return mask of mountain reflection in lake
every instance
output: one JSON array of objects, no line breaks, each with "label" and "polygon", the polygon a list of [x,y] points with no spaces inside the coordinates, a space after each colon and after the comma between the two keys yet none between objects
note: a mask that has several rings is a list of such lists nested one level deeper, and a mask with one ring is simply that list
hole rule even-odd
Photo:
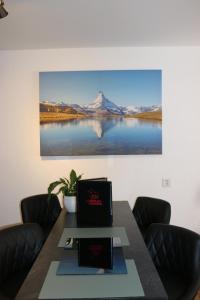
[{"label": "mountain reflection in lake", "polygon": [[162,122],[156,121],[132,118],[125,118],[119,117],[113,118],[109,118],[98,118],[78,119],[52,123],[41,124],[40,127],[41,151],[41,156],[54,156],[101,155],[115,155],[138,154],[162,154]]}]

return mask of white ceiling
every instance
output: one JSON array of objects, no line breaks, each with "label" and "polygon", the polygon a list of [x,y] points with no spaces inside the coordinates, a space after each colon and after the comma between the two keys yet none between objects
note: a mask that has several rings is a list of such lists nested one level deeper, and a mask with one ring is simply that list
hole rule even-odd
[{"label": "white ceiling", "polygon": [[83,47],[107,47],[140,46],[200,46],[200,0],[5,0],[5,7],[9,13],[7,17],[0,20],[0,50],[6,49],[29,49]]}]

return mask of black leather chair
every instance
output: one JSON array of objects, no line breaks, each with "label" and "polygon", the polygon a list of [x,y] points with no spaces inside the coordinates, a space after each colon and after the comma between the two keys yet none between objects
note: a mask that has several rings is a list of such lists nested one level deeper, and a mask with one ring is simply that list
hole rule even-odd
[{"label": "black leather chair", "polygon": [[46,239],[61,211],[61,207],[58,198],[55,194],[50,195],[46,194],[39,194],[41,195],[37,195],[31,196],[26,198],[21,201],[21,210],[23,223],[36,223],[40,225],[44,233]]},{"label": "black leather chair", "polygon": [[200,287],[200,235],[187,229],[171,225],[161,224],[152,224],[149,228],[146,234],[145,241],[148,249],[162,281],[170,300],[192,300]]},{"label": "black leather chair", "polygon": [[140,230],[144,238],[147,230],[149,226],[153,223],[160,223],[169,224],[171,215],[171,207],[169,203],[167,201],[155,198],[149,197],[138,197],[136,200],[134,207],[132,211],[137,223]]},{"label": "black leather chair", "polygon": [[0,300],[14,299],[18,291],[30,269],[42,246],[44,237],[43,233],[39,225],[35,224],[22,224],[20,225],[12,226],[12,227],[0,230]]}]

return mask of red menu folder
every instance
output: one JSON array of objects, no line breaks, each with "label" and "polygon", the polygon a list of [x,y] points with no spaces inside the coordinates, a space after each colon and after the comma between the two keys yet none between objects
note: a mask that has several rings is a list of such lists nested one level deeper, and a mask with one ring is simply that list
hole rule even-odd
[{"label": "red menu folder", "polygon": [[96,179],[82,180],[78,181],[77,186],[77,226],[112,226],[112,184],[111,182],[106,180],[106,178],[98,178]]},{"label": "red menu folder", "polygon": [[113,249],[112,238],[83,238],[78,240],[78,260],[79,266],[84,266],[98,268],[112,269],[113,267]]}]

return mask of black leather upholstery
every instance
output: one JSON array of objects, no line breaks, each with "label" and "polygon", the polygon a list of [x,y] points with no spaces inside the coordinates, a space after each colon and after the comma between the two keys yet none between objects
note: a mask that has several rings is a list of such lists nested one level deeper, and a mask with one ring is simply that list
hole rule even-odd
[{"label": "black leather upholstery", "polygon": [[7,228],[0,231],[0,299],[14,299],[19,289],[30,269],[40,250],[43,243],[44,237],[43,233],[39,225],[35,224],[22,224]]},{"label": "black leather upholstery", "polygon": [[47,194],[39,194],[41,195],[37,195],[31,196],[26,198],[21,201],[21,210],[23,223],[35,223],[39,224],[42,228],[45,235],[45,237],[47,237],[51,229],[58,217],[61,211],[61,207],[58,198],[55,194],[52,194],[49,199]]},{"label": "black leather upholstery", "polygon": [[198,234],[187,229],[171,225],[159,224],[152,224],[149,228],[146,234],[145,241],[151,256],[158,271],[169,298],[169,300],[192,300],[200,286],[200,237]]},{"label": "black leather upholstery", "polygon": [[133,213],[137,223],[140,230],[143,235],[144,236],[150,224],[155,223],[160,223],[169,224],[171,215],[171,208],[170,204],[166,201],[159,199],[148,197],[138,197],[136,200],[133,210]]}]

